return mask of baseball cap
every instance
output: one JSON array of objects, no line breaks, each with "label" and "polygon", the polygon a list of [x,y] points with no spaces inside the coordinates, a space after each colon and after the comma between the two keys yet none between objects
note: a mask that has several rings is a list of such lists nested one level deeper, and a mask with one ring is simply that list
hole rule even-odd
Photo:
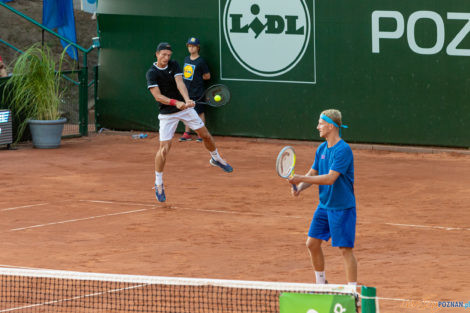
[{"label": "baseball cap", "polygon": [[195,37],[190,37],[187,42],[187,46],[189,44],[194,45],[198,45],[200,44],[198,39]]},{"label": "baseball cap", "polygon": [[159,43],[156,50],[157,52],[163,50],[168,50],[172,51],[171,45],[169,43],[165,42],[160,42],[162,43]]}]

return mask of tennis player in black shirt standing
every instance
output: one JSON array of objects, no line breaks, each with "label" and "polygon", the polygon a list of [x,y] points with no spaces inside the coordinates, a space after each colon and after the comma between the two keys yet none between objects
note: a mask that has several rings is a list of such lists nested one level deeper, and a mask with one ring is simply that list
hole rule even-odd
[{"label": "tennis player in black shirt standing", "polygon": [[155,158],[155,172],[156,176],[155,183],[156,197],[158,201],[164,202],[166,199],[163,182],[163,172],[167,156],[171,147],[171,142],[179,121],[181,121],[195,131],[203,141],[206,148],[211,154],[210,164],[219,167],[226,172],[232,172],[233,168],[220,156],[216,148],[214,140],[201,119],[194,109],[195,102],[189,98],[188,92],[182,77],[183,73],[179,65],[176,61],[171,60],[172,50],[170,43],[163,42],[157,45],[156,55],[157,60],[147,72],[146,76],[147,80],[147,86],[157,102],[159,103],[160,113],[158,117],[160,124],[159,130],[160,142],[160,146]]}]

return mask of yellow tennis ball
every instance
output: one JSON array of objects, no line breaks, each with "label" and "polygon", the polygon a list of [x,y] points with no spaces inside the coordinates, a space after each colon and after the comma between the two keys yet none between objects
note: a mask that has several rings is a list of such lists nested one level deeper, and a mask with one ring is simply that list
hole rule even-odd
[{"label": "yellow tennis ball", "polygon": [[214,98],[215,101],[217,102],[221,101],[222,97],[219,95],[215,95]]}]

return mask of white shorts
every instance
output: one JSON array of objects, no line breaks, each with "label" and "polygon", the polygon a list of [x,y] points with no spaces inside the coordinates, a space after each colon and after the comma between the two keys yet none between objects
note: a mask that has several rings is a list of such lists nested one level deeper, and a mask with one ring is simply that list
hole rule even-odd
[{"label": "white shorts", "polygon": [[182,121],[185,125],[194,130],[204,127],[204,123],[198,115],[194,108],[189,108],[182,111],[170,114],[159,114],[158,116],[159,122],[160,120],[159,133],[160,141],[167,141],[172,139],[176,130],[179,121]]}]

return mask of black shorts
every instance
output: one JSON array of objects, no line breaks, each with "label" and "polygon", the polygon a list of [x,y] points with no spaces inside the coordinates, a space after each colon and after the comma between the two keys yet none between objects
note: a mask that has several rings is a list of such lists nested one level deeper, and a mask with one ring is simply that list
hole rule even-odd
[{"label": "black shorts", "polygon": [[197,103],[195,106],[195,109],[198,114],[200,114],[205,112],[205,106],[206,106],[205,104],[201,104]]}]

